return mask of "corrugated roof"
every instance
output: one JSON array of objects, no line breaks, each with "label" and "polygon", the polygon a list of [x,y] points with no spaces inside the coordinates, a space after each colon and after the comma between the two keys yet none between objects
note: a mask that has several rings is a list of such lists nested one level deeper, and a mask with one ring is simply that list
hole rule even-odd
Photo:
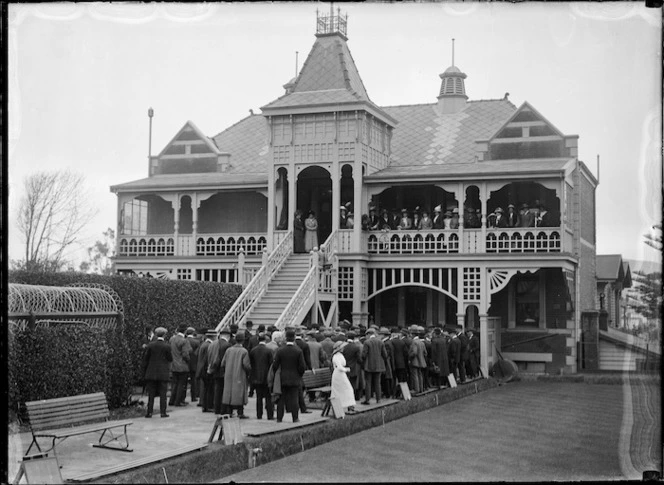
[{"label": "corrugated roof", "polygon": [[596,255],[596,278],[599,280],[616,280],[621,278],[622,266],[622,258],[620,254],[615,254],[613,255]]},{"label": "corrugated roof", "polygon": [[548,173],[562,172],[569,162],[570,158],[558,158],[554,159],[544,159],[502,160],[465,163],[457,163],[430,165],[390,166],[364,178],[368,182],[387,179],[413,177],[423,178],[430,177],[443,177],[495,175],[515,174]]},{"label": "corrugated roof", "polygon": [[212,188],[212,189],[225,186],[246,185],[267,185],[267,173],[218,173],[214,172],[212,173],[170,174],[162,174],[122,184],[111,186],[111,191],[115,191],[128,192],[146,190],[166,190],[192,187],[197,189]]}]

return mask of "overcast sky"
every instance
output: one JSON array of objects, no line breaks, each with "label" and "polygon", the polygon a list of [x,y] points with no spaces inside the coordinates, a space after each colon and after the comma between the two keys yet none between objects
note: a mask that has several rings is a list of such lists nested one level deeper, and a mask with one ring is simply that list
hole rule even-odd
[{"label": "overcast sky", "polygon": [[[42,169],[70,169],[84,174],[92,195],[90,202],[100,213],[87,232],[83,247],[93,244],[107,227],[116,227],[116,199],[108,186],[148,176],[148,107],[154,107],[152,154],[158,154],[188,119],[211,137],[283,94],[282,86],[295,75],[295,51],[299,51],[300,68],[314,42],[316,7],[327,12],[330,4],[115,4],[50,4],[9,6],[9,256],[19,259],[22,249],[15,216],[24,176]],[[556,4],[535,2],[522,4],[492,3],[338,4],[348,15],[348,44],[371,100],[380,106],[434,103],[440,87],[440,75],[451,63],[451,37],[456,39],[455,64],[467,75],[466,90],[470,100],[502,98],[507,91],[516,107],[527,101],[565,134],[579,134],[579,156],[597,176],[596,155],[600,155],[600,184],[597,191],[597,254],[620,253],[626,258],[655,260],[660,255],[642,243],[644,233],[661,218],[661,9],[647,9],[642,2]],[[79,260],[86,252],[78,250],[70,256]]]}]

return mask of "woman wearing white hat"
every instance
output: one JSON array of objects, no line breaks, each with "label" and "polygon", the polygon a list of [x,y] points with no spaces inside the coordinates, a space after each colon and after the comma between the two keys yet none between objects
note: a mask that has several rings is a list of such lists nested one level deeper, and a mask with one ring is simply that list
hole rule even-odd
[{"label": "woman wearing white hat", "polygon": [[350,368],[346,366],[346,361],[341,351],[348,343],[343,341],[339,341],[334,343],[332,362],[334,368],[331,380],[331,398],[336,398],[341,406],[348,409],[346,410],[350,413],[354,412],[355,399],[353,388],[346,374],[350,372]]}]

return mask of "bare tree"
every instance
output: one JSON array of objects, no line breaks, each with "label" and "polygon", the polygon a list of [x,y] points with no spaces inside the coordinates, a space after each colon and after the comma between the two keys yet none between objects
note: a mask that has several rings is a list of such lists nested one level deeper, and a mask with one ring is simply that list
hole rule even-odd
[{"label": "bare tree", "polygon": [[64,265],[66,253],[78,240],[83,229],[97,213],[90,203],[82,175],[66,171],[45,171],[32,174],[24,179],[24,193],[18,208],[18,229],[24,237],[25,245],[25,259],[18,264],[22,267],[29,270],[59,271]]}]

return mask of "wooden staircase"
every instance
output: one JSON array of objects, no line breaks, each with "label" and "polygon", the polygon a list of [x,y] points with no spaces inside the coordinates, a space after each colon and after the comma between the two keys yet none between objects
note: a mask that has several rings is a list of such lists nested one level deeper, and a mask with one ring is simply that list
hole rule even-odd
[{"label": "wooden staircase", "polygon": [[309,254],[291,254],[277,273],[270,282],[265,293],[260,299],[256,305],[250,312],[247,319],[253,322],[254,328],[262,324],[266,327],[275,324],[287,306],[307,274],[309,270],[311,258]]}]

